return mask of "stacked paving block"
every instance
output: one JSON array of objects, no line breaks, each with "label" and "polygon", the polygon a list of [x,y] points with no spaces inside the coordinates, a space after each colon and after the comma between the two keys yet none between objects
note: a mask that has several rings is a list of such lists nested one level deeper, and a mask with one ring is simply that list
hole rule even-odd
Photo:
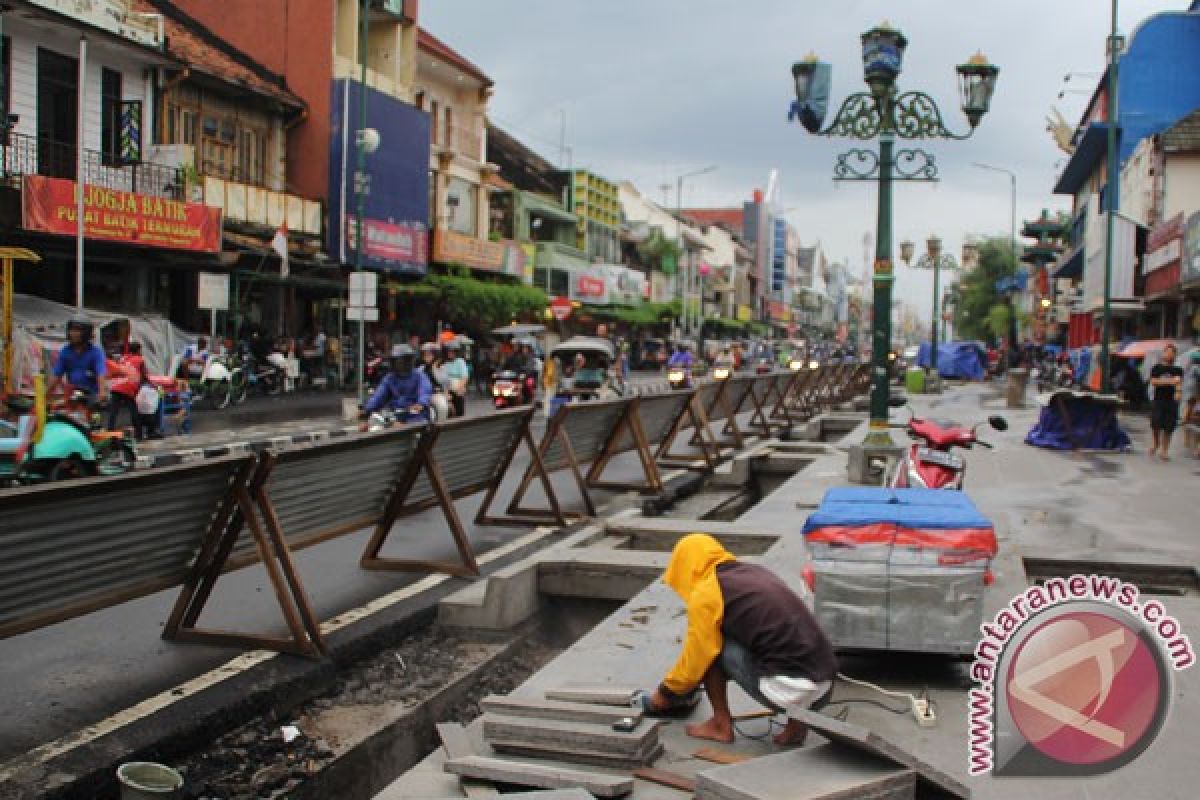
[{"label": "stacked paving block", "polygon": [[[662,754],[663,748],[659,740],[659,723],[645,718],[637,710],[552,700],[529,700],[492,696],[482,701],[484,740],[498,753],[623,769],[633,769],[650,764]],[[628,730],[616,730],[613,723],[624,723]]]}]

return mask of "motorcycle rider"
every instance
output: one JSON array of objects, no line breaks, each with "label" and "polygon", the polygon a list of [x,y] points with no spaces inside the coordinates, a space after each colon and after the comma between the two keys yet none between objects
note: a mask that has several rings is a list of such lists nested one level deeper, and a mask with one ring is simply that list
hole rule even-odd
[{"label": "motorcycle rider", "polygon": [[693,369],[695,360],[690,350],[690,344],[685,341],[675,342],[675,349],[668,361],[667,366],[668,371],[675,369],[683,370],[683,380],[682,387],[691,388],[693,384]]},{"label": "motorcycle rider", "polygon": [[714,367],[726,368],[732,371],[735,365],[735,361],[730,348],[727,344],[722,349],[720,353],[714,358]]},{"label": "motorcycle rider", "polygon": [[424,371],[415,369],[415,351],[407,344],[398,344],[393,347],[391,353],[391,369],[364,406],[362,412],[365,416],[385,408],[391,408],[401,412],[406,421],[417,419],[429,421],[428,411],[432,397],[432,386]]},{"label": "motorcycle rider", "polygon": [[450,397],[453,404],[453,416],[460,417],[465,415],[465,400],[470,373],[466,362],[461,355],[462,347],[458,340],[454,339],[447,344],[446,349],[445,373]]},{"label": "motorcycle rider", "polygon": [[67,342],[60,350],[54,364],[47,389],[48,396],[64,381],[71,387],[84,392],[89,401],[107,402],[108,396],[106,358],[103,350],[93,342],[94,327],[91,321],[83,316],[71,317],[67,324]]},{"label": "motorcycle rider", "polygon": [[533,402],[533,397],[525,379],[532,377],[535,383],[540,373],[540,366],[536,355],[533,350],[533,342],[529,339],[521,339],[516,342],[519,348],[505,361],[505,369],[516,373],[520,376],[525,402]]}]

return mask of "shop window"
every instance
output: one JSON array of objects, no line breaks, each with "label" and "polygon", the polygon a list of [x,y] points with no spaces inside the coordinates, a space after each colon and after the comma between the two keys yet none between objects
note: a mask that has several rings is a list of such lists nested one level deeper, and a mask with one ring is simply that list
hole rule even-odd
[{"label": "shop window", "polygon": [[201,171],[205,174],[225,178],[229,177],[233,159],[233,148],[214,138],[206,136],[202,140],[201,153]]},{"label": "shop window", "polygon": [[103,67],[101,83],[101,140],[102,162],[105,166],[118,166],[120,158],[121,73]]},{"label": "shop window", "polygon": [[197,122],[198,114],[195,109],[176,104],[168,104],[166,144],[196,145],[197,140]]},{"label": "shop window", "polygon": [[477,187],[459,178],[451,178],[448,183],[446,202],[447,228],[463,234],[472,236],[476,234],[476,207]]},{"label": "shop window", "polygon": [[238,159],[239,179],[247,183],[261,185],[265,184],[266,137],[259,131],[252,129],[243,129],[240,136]]}]

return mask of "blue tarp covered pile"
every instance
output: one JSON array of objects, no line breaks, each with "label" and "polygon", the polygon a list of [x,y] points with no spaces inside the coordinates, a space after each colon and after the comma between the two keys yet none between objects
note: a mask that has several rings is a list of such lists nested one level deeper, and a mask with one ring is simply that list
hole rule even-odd
[{"label": "blue tarp covered pile", "polygon": [[964,492],[916,488],[893,489],[889,488],[846,487],[828,490],[818,508],[808,516],[802,531],[808,535],[825,528],[867,527],[889,524],[911,529],[946,530],[992,529],[992,522],[981,514]]},{"label": "blue tarp covered pile", "polygon": [[[938,344],[938,372],[944,378],[955,378],[967,380],[984,380],[986,372],[986,352],[978,342],[947,342]],[[931,345],[926,341],[920,345],[917,358],[917,365],[926,368],[931,367]]]},{"label": "blue tarp covered pile", "polygon": [[1131,445],[1129,437],[1120,426],[1117,417],[1115,404],[1089,394],[1066,391],[1057,392],[1042,409],[1038,421],[1025,438],[1027,444],[1050,449],[1065,450],[1081,449],[1126,451]]}]

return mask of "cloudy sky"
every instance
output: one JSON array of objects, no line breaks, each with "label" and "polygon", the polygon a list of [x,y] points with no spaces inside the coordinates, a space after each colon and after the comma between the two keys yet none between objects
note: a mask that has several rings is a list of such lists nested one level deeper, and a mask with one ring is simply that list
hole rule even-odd
[{"label": "cloudy sky", "polygon": [[[1110,4],[1102,0],[1009,0],[997,4],[959,0],[840,0],[608,0],[423,0],[420,24],[483,68],[497,83],[489,111],[493,121],[557,163],[563,116],[571,161],[615,180],[628,179],[660,203],[667,183],[673,206],[675,177],[714,164],[718,170],[685,183],[685,206],[740,205],[778,169],[782,204],[806,245],[819,241],[828,256],[862,272],[865,235],[875,230],[875,185],[832,183],[834,156],[854,143],[811,136],[785,118],[793,96],[789,66],[811,51],[833,64],[833,103],[862,87],[859,33],[884,20],[903,30],[910,39],[900,86],[933,94],[954,130],[967,128],[958,106],[954,67],[980,48],[1001,70],[992,109],[973,138],[965,142],[928,142],[942,170],[940,184],[901,184],[895,189],[895,240],[921,241],[936,231],[955,254],[965,234],[1009,234],[1010,177],[973,167],[972,162],[989,163],[1016,172],[1018,221],[1067,202],[1050,193],[1064,158],[1044,129],[1047,112],[1056,106],[1074,125],[1103,65]],[[1150,13],[1187,8],[1188,0],[1122,0],[1118,24],[1127,35]],[[931,277],[904,269],[898,274],[897,294],[928,313]]]}]

